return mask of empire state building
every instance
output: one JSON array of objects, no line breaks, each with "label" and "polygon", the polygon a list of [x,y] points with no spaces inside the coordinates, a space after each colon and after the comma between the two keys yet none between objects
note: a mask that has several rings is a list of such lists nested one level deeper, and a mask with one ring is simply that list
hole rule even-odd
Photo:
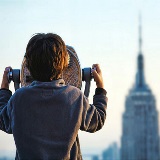
[{"label": "empire state building", "polygon": [[121,141],[121,160],[158,160],[159,158],[159,143],[158,122],[158,113],[156,107],[156,101],[154,95],[153,95],[151,90],[145,81],[144,70],[144,58],[142,52],[141,24],[139,27],[139,51],[137,59],[137,71],[135,83],[134,85],[129,92],[129,93],[126,98],[125,105],[125,111],[123,114],[123,125]]}]

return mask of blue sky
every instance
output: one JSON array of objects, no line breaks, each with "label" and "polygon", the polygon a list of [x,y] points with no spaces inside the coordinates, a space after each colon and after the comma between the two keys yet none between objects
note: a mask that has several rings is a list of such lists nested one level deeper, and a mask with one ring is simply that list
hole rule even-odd
[{"label": "blue sky", "polygon": [[[46,33],[51,32],[59,34],[67,44],[73,46],[77,52],[81,63],[81,68],[89,67],[94,63],[99,63],[102,68],[105,83],[105,87],[108,93],[109,103],[108,102],[107,120],[102,130],[96,133],[91,134],[80,132],[80,139],[83,150],[90,152],[97,148],[104,149],[111,143],[115,141],[120,144],[121,131],[122,125],[122,114],[124,111],[124,105],[125,97],[134,83],[136,71],[136,60],[138,52],[138,18],[140,11],[142,16],[142,30],[143,44],[142,48],[145,60],[145,75],[147,83],[148,83],[157,99],[157,109],[160,110],[160,97],[159,93],[160,73],[159,75],[160,65],[159,63],[160,55],[160,0],[111,0],[66,0],[44,0],[0,0],[0,19],[1,23],[0,28],[0,80],[2,79],[2,74],[5,67],[9,65],[15,68],[21,68],[21,65],[25,51],[26,46],[29,40],[34,33],[42,32]],[[7,135],[0,131],[0,150],[14,150],[15,148],[12,136]],[[92,102],[92,96],[94,93],[95,85],[93,81],[90,96],[90,102]],[[10,88],[14,91],[12,83]]]}]

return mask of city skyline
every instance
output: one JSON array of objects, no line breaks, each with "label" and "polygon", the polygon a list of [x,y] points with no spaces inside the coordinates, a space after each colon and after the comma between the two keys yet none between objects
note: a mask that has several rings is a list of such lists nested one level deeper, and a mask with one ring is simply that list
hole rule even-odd
[{"label": "city skyline", "polygon": [[[1,61],[0,66],[0,81],[2,78],[4,67],[10,65],[14,68],[21,68],[21,65],[25,50],[26,45],[31,36],[35,33],[40,32],[54,32],[62,36],[66,43],[67,44],[73,46],[77,52],[81,63],[81,67],[89,67],[94,63],[100,63],[102,68],[105,84],[109,99],[106,122],[102,130],[94,134],[91,134],[80,132],[80,141],[83,152],[92,150],[99,152],[96,148],[99,148],[99,151],[104,149],[116,140],[120,146],[120,140],[122,124],[122,120],[121,116],[124,111],[124,106],[125,98],[131,85],[133,84],[136,67],[136,58],[138,54],[138,16],[140,9],[142,14],[143,34],[144,43],[143,44],[143,49],[145,60],[145,72],[147,72],[146,79],[147,82],[153,90],[153,94],[156,95],[158,111],[160,108],[160,100],[159,89],[160,75],[157,74],[160,67],[159,63],[160,53],[160,44],[159,46],[160,38],[159,33],[160,19],[160,15],[159,10],[160,4],[159,0],[147,1],[142,0],[138,1],[117,0],[96,2],[98,1],[78,1],[76,2],[72,0],[66,2],[62,0],[58,1],[46,1],[48,2],[38,1],[33,4],[30,0],[18,1],[2,1],[0,3],[0,20],[4,23],[0,26],[1,36],[1,42],[0,47],[1,51],[0,56]],[[14,149],[14,144],[12,136],[4,134],[0,130],[0,150],[5,149],[11,150]],[[90,102],[92,98],[91,98],[94,93],[95,84],[92,81],[90,96]],[[13,84],[12,86],[12,90],[14,93]]]}]

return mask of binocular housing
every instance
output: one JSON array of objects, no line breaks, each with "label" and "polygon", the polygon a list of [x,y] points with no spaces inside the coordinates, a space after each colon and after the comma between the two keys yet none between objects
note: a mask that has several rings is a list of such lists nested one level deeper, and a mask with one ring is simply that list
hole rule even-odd
[{"label": "binocular housing", "polygon": [[18,69],[13,69],[9,71],[8,76],[8,82],[10,83],[12,80],[14,83],[14,87],[16,91],[19,87],[20,83],[20,70]]},{"label": "binocular housing", "polygon": [[[83,68],[82,71],[82,81],[85,81],[86,85],[85,83],[85,88],[84,93],[87,98],[89,96],[90,88],[90,83],[93,77],[92,73],[92,69],[90,68]],[[8,80],[9,82],[13,81],[14,82],[14,86],[15,90],[19,89],[20,87],[20,81],[21,83],[20,78],[20,69],[13,69],[9,71],[8,76]],[[33,80],[34,79],[30,76],[27,76],[26,79],[26,81],[31,83]]]}]

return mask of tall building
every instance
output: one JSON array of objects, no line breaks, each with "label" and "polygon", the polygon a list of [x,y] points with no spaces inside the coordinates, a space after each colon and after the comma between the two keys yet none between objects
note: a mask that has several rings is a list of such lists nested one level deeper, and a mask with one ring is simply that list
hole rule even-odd
[{"label": "tall building", "polygon": [[137,61],[137,71],[135,83],[134,85],[129,92],[128,96],[126,97],[125,106],[125,111],[123,114],[123,125],[121,141],[121,160],[158,160],[159,158],[159,144],[158,123],[158,113],[156,107],[156,103],[154,95],[153,95],[151,90],[145,81],[144,70],[144,58],[142,52],[142,47],[141,28],[141,24],[139,27],[139,51]]},{"label": "tall building", "polygon": [[119,146],[118,148],[117,143],[114,142],[114,143],[110,145],[107,149],[103,151],[102,156],[102,160],[119,160]]}]

